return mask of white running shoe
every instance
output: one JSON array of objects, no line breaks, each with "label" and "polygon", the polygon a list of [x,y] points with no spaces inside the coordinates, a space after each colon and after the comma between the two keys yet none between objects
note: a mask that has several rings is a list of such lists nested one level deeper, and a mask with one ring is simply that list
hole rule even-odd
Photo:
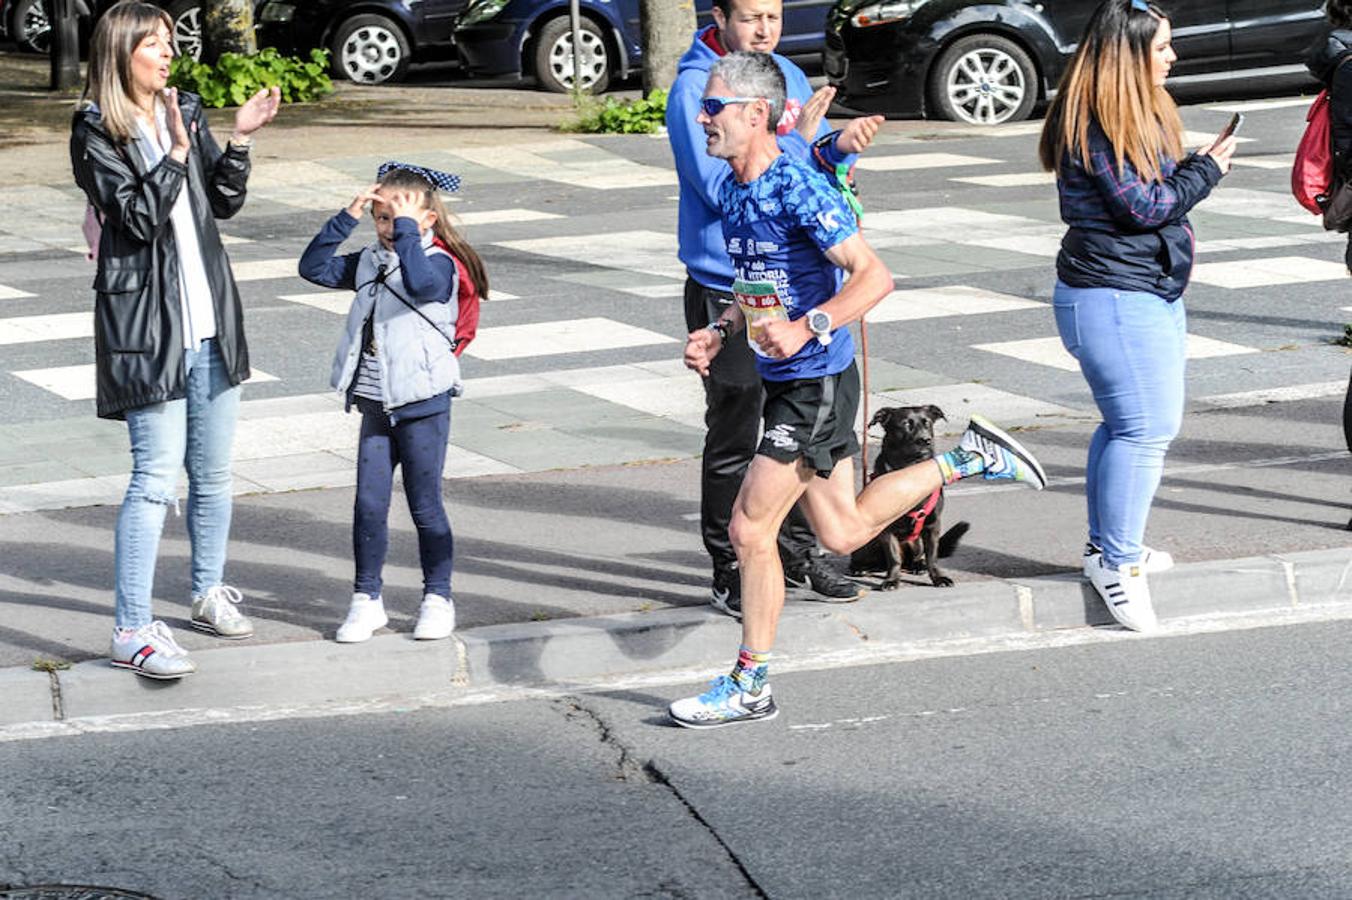
[{"label": "white running shoe", "polygon": [[145,677],[164,680],[180,678],[196,672],[196,666],[188,657],[186,652],[174,639],[171,631],[163,621],[158,620],[133,631],[124,632],[115,628],[111,644],[111,664],[115,667],[127,669]]},{"label": "white running shoe", "polygon": [[1124,627],[1137,632],[1153,631],[1159,625],[1152,604],[1145,569],[1140,563],[1125,564],[1117,569],[1104,565],[1101,553],[1090,568],[1090,580],[1115,620]]},{"label": "white running shoe", "polygon": [[453,600],[429,593],[424,596],[413,635],[416,640],[436,640],[448,638],[454,630],[456,622],[455,608]]},{"label": "white running shoe", "polygon": [[[1142,554],[1139,563],[1143,568],[1146,574],[1154,574],[1166,571],[1174,567],[1174,561],[1170,553],[1142,546]],[[1091,578],[1090,569],[1098,557],[1102,556],[1102,550],[1098,546],[1087,542],[1082,555],[1082,569],[1085,578]]]},{"label": "white running shoe", "polygon": [[1026,483],[1036,490],[1042,490],[1047,482],[1044,470],[1033,454],[1008,434],[980,415],[973,415],[966,430],[961,437],[958,445],[961,450],[981,456],[985,465],[981,477],[986,480],[1004,480]]},{"label": "white running shoe", "polygon": [[241,592],[235,588],[224,584],[212,586],[205,594],[193,597],[191,612],[191,623],[194,628],[227,639],[244,639],[252,636],[255,630],[249,619],[239,612],[237,606],[243,599]]},{"label": "white running shoe", "polygon": [[383,599],[379,596],[372,598],[367,594],[358,592],[353,594],[351,603],[345,622],[337,629],[336,641],[340,643],[356,643],[368,641],[378,629],[385,627],[388,623],[388,617],[383,606]]}]

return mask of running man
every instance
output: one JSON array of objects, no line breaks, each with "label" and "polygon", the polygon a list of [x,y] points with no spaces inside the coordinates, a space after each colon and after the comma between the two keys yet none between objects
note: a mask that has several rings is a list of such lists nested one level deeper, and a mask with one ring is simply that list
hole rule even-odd
[{"label": "running man", "polygon": [[799,501],[823,546],[833,553],[848,554],[940,486],[971,476],[1019,481],[1041,490],[1047,479],[1030,452],[986,420],[975,416],[955,449],[927,461],[875,478],[857,498],[852,456],[860,449],[854,432],[860,388],[849,323],[859,320],[894,287],[890,273],[859,233],[853,213],[837,188],[811,166],[781,152],[774,133],[785,102],[785,79],[770,55],[736,51],[713,64],[697,118],[707,137],[707,153],[728,162],[734,175],[720,189],[724,239],[737,275],[732,289],[737,301],[706,327],[689,333],[684,364],[703,375],[729,340],[749,340],[766,391],[763,437],[736,499],[729,531],[740,569],[743,606],[742,645],[732,672],[715,680],[708,692],[672,703],[668,713],[680,726],[703,728],[773,718],[778,712],[768,680],[768,664],[786,587],[776,541],[780,523]]}]

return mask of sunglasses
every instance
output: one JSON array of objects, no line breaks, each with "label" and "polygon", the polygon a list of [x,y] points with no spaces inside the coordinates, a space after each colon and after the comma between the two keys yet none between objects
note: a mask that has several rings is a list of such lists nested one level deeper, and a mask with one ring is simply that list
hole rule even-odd
[{"label": "sunglasses", "polygon": [[704,113],[711,118],[721,113],[725,107],[731,104],[751,103],[765,98],[755,97],[724,97],[712,96],[702,98],[701,107]]}]

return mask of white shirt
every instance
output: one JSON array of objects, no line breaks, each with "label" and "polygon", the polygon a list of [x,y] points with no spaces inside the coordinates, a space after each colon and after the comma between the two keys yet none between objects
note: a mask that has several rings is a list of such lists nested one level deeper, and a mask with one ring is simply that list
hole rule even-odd
[{"label": "white shirt", "polygon": [[[170,217],[178,250],[180,299],[182,310],[184,349],[198,350],[202,341],[215,336],[216,328],[214,301],[191,208],[187,177],[174,202]],[[153,130],[141,118],[137,120],[142,136],[136,141],[149,168],[157,165],[168,153],[172,146],[164,105],[157,100],[156,105],[157,128]]]}]

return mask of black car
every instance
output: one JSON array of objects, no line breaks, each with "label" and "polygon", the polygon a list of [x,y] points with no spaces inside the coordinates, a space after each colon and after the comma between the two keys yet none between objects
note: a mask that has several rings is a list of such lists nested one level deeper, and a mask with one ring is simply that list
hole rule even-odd
[{"label": "black car", "polygon": [[[23,50],[45,54],[49,52],[51,31],[47,0],[0,0],[0,23],[8,36]],[[175,41],[179,52],[198,60],[201,52],[201,0],[151,0],[166,9],[171,16]],[[95,18],[111,4],[114,0],[74,0],[73,5],[77,17],[82,40],[87,40]]]},{"label": "black car", "polygon": [[[1098,0],[837,0],[827,17],[824,68],[840,104],[854,110],[896,116],[925,116],[991,125],[1025,118],[1052,93]],[[1228,80],[1242,74],[1304,75],[1303,53],[1327,27],[1319,0],[1164,0],[1163,7],[1170,15],[1177,58],[1169,83]]]},{"label": "black car", "polygon": [[469,0],[424,0],[415,3],[402,0],[266,0],[258,9],[256,17],[260,46],[274,46],[286,53],[302,53],[313,47],[330,48],[334,73],[355,82],[374,84],[402,79],[411,63],[456,57],[452,33],[454,21]]}]

